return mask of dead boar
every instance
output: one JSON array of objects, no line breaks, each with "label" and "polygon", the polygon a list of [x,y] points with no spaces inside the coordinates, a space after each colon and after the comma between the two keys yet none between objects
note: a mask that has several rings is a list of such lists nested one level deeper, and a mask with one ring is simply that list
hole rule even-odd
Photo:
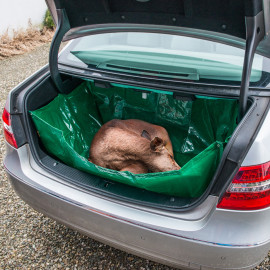
[{"label": "dead boar", "polygon": [[160,126],[151,124],[137,119],[121,120],[115,119],[108,122],[101,127],[94,137],[91,145],[90,152],[89,161],[99,166],[119,171],[128,171],[136,174],[152,172],[162,172],[166,171],[179,170],[180,166],[176,162],[174,158],[172,145],[166,129]]}]

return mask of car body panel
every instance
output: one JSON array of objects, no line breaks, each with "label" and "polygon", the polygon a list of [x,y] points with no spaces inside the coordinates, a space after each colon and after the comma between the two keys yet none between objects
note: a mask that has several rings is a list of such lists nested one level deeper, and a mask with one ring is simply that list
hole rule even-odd
[{"label": "car body panel", "polygon": [[118,203],[101,198],[67,185],[60,179],[56,180],[54,176],[43,175],[40,168],[31,157],[31,153],[26,145],[17,150],[7,144],[7,154],[4,161],[5,166],[14,188],[20,197],[35,209],[56,220],[70,227],[80,231],[98,240],[129,252],[173,266],[197,269],[250,269],[261,261],[270,247],[270,234],[267,223],[262,221],[270,218],[270,208],[259,211],[253,211],[252,215],[242,211],[227,211],[214,208],[218,198],[211,196],[204,202],[204,207],[209,210],[199,214],[202,209],[193,210],[193,214],[189,213],[182,213],[166,214],[161,211],[154,211],[150,208],[137,208],[131,205]]},{"label": "car body panel", "polygon": [[[263,220],[270,220],[270,208],[254,211],[231,211],[220,209],[216,209],[217,197],[213,196],[209,196],[200,206],[190,211],[177,213],[153,209],[154,208],[136,206],[132,204],[124,203],[114,200],[109,200],[105,197],[103,198],[72,186],[68,185],[60,179],[43,170],[39,167],[31,156],[28,146],[26,144],[17,150],[10,148],[4,162],[5,166],[9,172],[15,172],[14,165],[20,173],[16,176],[23,181],[25,179],[30,186],[31,184],[42,191],[63,199],[92,211],[133,224],[170,234],[209,243],[227,246],[245,246],[262,244],[270,240],[270,236],[269,225]],[[253,231],[252,239],[246,237],[246,231],[242,228],[244,223],[247,231]],[[17,158],[17,164],[13,163]],[[211,220],[211,226],[209,226],[209,220]],[[218,236],[219,242],[215,241]],[[235,228],[241,228],[240,230]]]},{"label": "car body panel", "polygon": [[263,124],[253,143],[244,160],[243,161],[242,166],[252,166],[258,164],[262,164],[267,162],[270,161],[270,150],[269,152],[270,146],[270,139],[269,141],[270,135],[270,112],[268,112],[267,116],[266,116]]}]

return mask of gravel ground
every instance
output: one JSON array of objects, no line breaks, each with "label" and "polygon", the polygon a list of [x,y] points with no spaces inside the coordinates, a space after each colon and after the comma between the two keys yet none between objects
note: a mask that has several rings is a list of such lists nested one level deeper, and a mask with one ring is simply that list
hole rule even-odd
[{"label": "gravel ground", "polygon": [[[173,270],[172,268],[143,259],[126,253],[100,243],[63,226],[35,211],[18,198],[14,192],[8,181],[2,164],[4,151],[4,144],[2,131],[1,127],[0,132],[0,241],[1,245],[0,252],[0,269],[135,269],[142,270],[146,269]],[[32,52],[21,56],[14,57],[0,61],[0,109],[3,110],[5,100],[9,91],[20,82],[46,63],[48,58],[49,45],[43,45]],[[270,252],[264,262],[255,269],[270,269]]]}]

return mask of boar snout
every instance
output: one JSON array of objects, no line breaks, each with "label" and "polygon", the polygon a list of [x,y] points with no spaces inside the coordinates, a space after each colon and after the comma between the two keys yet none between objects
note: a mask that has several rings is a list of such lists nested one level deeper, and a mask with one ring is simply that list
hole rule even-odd
[{"label": "boar snout", "polygon": [[160,138],[156,137],[150,141],[150,150],[154,154],[150,156],[150,162],[149,166],[153,167],[151,168],[153,172],[160,172],[176,170],[180,170],[181,168],[176,162],[171,154],[165,146],[165,142]]}]

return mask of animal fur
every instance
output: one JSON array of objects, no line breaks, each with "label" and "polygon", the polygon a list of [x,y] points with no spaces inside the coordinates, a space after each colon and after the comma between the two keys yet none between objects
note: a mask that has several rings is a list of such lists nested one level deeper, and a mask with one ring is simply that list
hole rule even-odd
[{"label": "animal fur", "polygon": [[179,170],[180,166],[174,161],[173,150],[171,142],[167,132],[163,127],[155,125],[136,119],[122,120],[115,119],[108,122],[102,126],[93,139],[90,150],[89,161],[99,166],[119,171],[129,171],[136,174],[152,172],[160,172],[174,170]]}]

